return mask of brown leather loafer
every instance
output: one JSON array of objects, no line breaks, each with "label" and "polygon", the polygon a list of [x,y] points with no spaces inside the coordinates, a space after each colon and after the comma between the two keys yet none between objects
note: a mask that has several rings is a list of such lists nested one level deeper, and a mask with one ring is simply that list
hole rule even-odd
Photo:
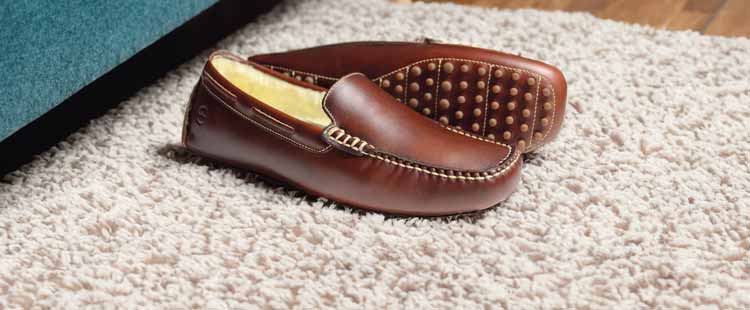
[{"label": "brown leather loafer", "polygon": [[458,45],[439,44],[426,40],[422,43],[400,42],[357,42],[337,44],[279,53],[251,56],[250,60],[299,79],[329,88],[338,78],[352,72],[361,72],[398,100],[426,116],[445,124],[495,140],[516,145],[524,151],[532,150],[551,141],[557,134],[563,121],[566,97],[566,81],[559,69],[541,62],[490,50]]},{"label": "brown leather loafer", "polygon": [[478,211],[495,205],[508,197],[519,181],[521,163],[520,154],[513,146],[473,135],[422,117],[394,99],[362,74],[349,74],[340,79],[328,89],[303,82],[223,52],[212,54],[189,101],[183,131],[183,144],[192,152],[273,178],[316,195],[359,208],[400,215],[436,216]]}]

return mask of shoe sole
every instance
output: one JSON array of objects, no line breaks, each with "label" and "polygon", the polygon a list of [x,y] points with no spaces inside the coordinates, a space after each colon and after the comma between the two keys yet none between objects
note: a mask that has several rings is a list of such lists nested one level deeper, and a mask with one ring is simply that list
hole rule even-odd
[{"label": "shoe sole", "polygon": [[[500,64],[469,59],[453,58],[431,58],[411,63],[372,80],[397,100],[407,105],[416,111],[443,124],[494,140],[516,145],[523,152],[529,151],[543,145],[549,134],[555,134],[560,125],[561,115],[556,115],[556,94],[550,80],[541,74]],[[338,79],[274,66],[268,66],[272,69],[305,81],[325,87],[329,87]]]}]

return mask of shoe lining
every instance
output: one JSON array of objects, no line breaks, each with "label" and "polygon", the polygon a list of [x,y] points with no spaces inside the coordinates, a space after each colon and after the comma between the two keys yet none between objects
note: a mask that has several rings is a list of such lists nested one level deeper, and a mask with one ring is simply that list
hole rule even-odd
[{"label": "shoe lining", "polygon": [[325,92],[305,88],[288,82],[233,59],[220,56],[216,56],[211,59],[211,63],[221,75],[248,95],[298,120],[324,127],[332,123],[323,110],[322,103]]}]

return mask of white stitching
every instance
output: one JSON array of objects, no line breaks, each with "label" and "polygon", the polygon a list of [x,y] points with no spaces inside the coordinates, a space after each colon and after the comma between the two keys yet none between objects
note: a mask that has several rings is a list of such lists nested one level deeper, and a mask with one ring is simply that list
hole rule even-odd
[{"label": "white stitching", "polygon": [[538,98],[539,88],[541,84],[541,79],[540,79],[536,76],[535,76],[539,82],[538,84],[537,82],[537,88],[535,94],[534,108],[534,112],[532,117],[532,121],[530,130],[529,142],[529,146],[530,148],[533,144],[534,140],[535,125],[537,117],[538,110]]},{"label": "white stitching", "polygon": [[214,78],[209,74],[207,73],[206,72],[203,76],[210,80],[213,84],[220,88],[226,94],[231,97],[236,99],[237,97],[231,91],[227,89],[223,86]]},{"label": "white stitching", "polygon": [[435,115],[435,119],[437,119],[438,109],[439,98],[440,82],[440,78],[441,70],[442,60],[438,60],[438,63],[436,68],[437,72],[437,76],[435,82],[435,100],[434,107]]},{"label": "white stitching", "polygon": [[404,74],[403,96],[403,103],[407,103],[408,94],[409,88],[408,82],[409,78],[409,67],[406,67]]},{"label": "white stitching", "polygon": [[210,95],[212,96],[233,112],[244,119],[251,122],[257,126],[262,128],[268,132],[273,134],[297,146],[312,152],[319,153],[324,153],[333,147],[329,145],[322,149],[318,150],[297,142],[290,138],[273,130],[254,120],[246,116],[232,107],[221,98],[217,95],[205,84],[203,85]]},{"label": "white stitching", "polygon": [[[333,90],[337,88],[342,83],[337,83],[333,85],[332,86],[325,95],[322,102],[322,107],[326,113],[331,119],[332,120],[334,125],[338,125],[338,123],[335,118],[328,109],[327,106],[327,101],[329,97],[329,94],[333,92]],[[361,75],[366,77],[364,78],[367,78],[364,74],[360,73],[350,73],[340,78],[343,79],[353,75]]]},{"label": "white stitching", "polygon": [[[555,113],[556,115],[556,108],[557,104],[556,99],[556,95],[555,91],[554,86],[550,80],[550,85],[549,87],[552,93],[552,106],[553,104],[551,117],[552,119],[548,127],[544,132],[544,134],[541,140],[541,142],[545,140],[549,132],[551,132],[551,131],[554,126],[556,118]],[[539,147],[539,145],[533,145],[532,147],[531,143],[528,149],[530,151],[535,149]],[[544,80],[544,79],[540,74],[540,79],[539,88],[541,88],[542,83],[540,82]]]},{"label": "white stitching", "polygon": [[519,153],[515,151],[513,160],[506,162],[505,167],[490,174],[483,176],[474,176],[452,175],[445,174],[432,171],[416,166],[406,164],[386,158],[376,154],[372,154],[367,152],[362,152],[366,155],[373,158],[381,160],[387,163],[396,165],[405,168],[417,171],[417,172],[424,173],[454,180],[479,181],[491,179],[504,174],[512,167],[513,167],[520,157]]},{"label": "white stitching", "polygon": [[268,118],[282,126],[289,129],[293,131],[294,129],[295,128],[281,121],[262,111],[254,107],[252,107],[252,110],[263,115]]},{"label": "white stitching", "polygon": [[[364,154],[364,148],[368,147],[373,150],[376,147],[363,139],[351,135],[346,133],[344,129],[334,125],[333,125],[324,130],[324,132],[327,136],[340,145],[341,145]],[[346,136],[343,141],[340,139],[342,136]],[[350,143],[348,143],[349,140],[354,140]],[[336,135],[334,134],[339,133]]]},{"label": "white stitching", "polygon": [[492,75],[492,73],[493,65],[489,65],[489,67],[487,73],[487,80],[485,85],[486,91],[484,101],[485,105],[484,110],[482,133],[483,137],[486,133],[487,123],[487,114],[489,103],[489,91],[491,86],[490,83]]},{"label": "white stitching", "polygon": [[507,66],[495,64],[490,63],[481,61],[465,59],[455,58],[428,58],[430,59],[421,60],[410,64],[404,67],[401,67],[389,73],[383,75],[377,78],[383,78],[404,69],[406,67],[430,61],[441,60],[448,60],[466,62],[478,63],[483,64],[490,66],[495,66],[504,68],[510,70],[522,71],[530,75],[537,74],[527,70],[509,67]]},{"label": "white stitching", "polygon": [[[380,160],[390,164],[394,164],[401,167],[417,171],[418,172],[434,175],[454,180],[454,179],[474,181],[479,180],[485,180],[493,178],[503,174],[517,161],[520,156],[517,152],[513,152],[513,149],[509,145],[464,133],[461,131],[444,126],[441,127],[455,133],[464,135],[477,140],[502,146],[508,149],[508,152],[504,158],[498,162],[502,163],[505,162],[506,168],[489,175],[479,177],[465,176],[455,176],[438,173],[415,166],[405,164],[388,159],[379,155],[363,151],[364,154],[372,158]],[[334,116],[331,113],[327,106],[329,95],[341,84],[337,83],[332,86],[323,98],[322,106],[327,115],[332,119],[332,126],[340,127]],[[351,73],[342,77],[341,80],[352,75],[361,75],[367,77],[361,73]],[[515,154],[515,158],[509,162],[506,161],[511,154]],[[405,159],[399,158],[400,160],[411,163],[411,161]]]},{"label": "white stitching", "polygon": [[510,154],[513,150],[511,146],[507,144],[502,143],[482,137],[477,136],[470,133],[468,133],[462,130],[455,129],[448,126],[441,126],[444,128],[452,132],[456,133],[481,141],[498,145],[504,147],[508,150],[508,154],[501,160],[498,162],[501,162],[507,159]]},{"label": "white stitching", "polygon": [[327,76],[312,73],[304,71],[300,71],[291,69],[284,67],[271,65],[267,65],[270,69],[275,70],[279,69],[282,70],[289,72],[294,72],[301,73],[307,75],[313,76],[320,79],[325,79],[335,81],[336,81],[340,78],[335,78]]}]

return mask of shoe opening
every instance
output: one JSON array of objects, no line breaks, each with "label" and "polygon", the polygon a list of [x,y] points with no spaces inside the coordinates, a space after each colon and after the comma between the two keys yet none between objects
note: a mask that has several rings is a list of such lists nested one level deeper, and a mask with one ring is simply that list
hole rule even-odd
[{"label": "shoe opening", "polygon": [[252,66],[232,58],[221,55],[216,55],[209,60],[213,66],[224,78],[250,96],[288,115],[301,121],[325,127],[329,125],[331,121],[322,108],[322,102],[325,92],[299,86],[257,69]]}]

